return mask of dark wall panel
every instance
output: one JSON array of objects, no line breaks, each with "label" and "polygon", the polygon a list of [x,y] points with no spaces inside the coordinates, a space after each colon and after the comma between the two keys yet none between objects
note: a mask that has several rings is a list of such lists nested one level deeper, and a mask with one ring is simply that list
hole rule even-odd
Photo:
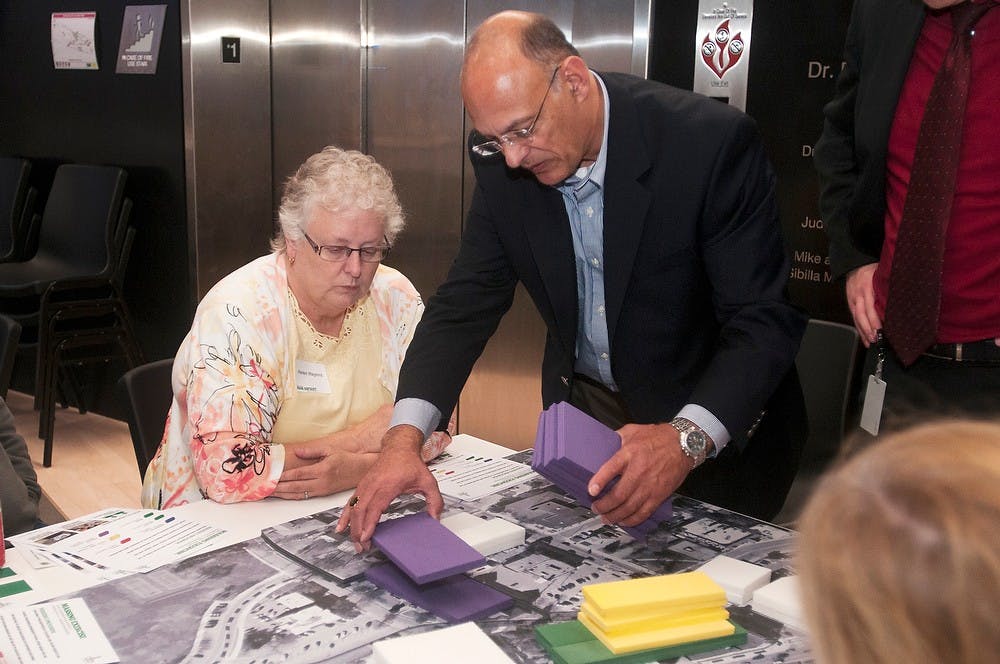
[{"label": "dark wall panel", "polygon": [[[792,299],[815,317],[847,323],[851,321],[843,296],[842,284],[831,282],[827,258],[828,250],[817,203],[818,185],[812,162],[812,148],[822,129],[822,106],[832,97],[836,75],[840,70],[843,44],[852,0],[773,0],[754,2],[746,110],[756,120],[777,175],[777,190],[785,237],[792,259],[789,289]],[[673,0],[656,3],[650,49],[650,78],[688,89],[692,88],[695,65],[694,48],[698,0]]]},{"label": "dark wall panel", "polygon": [[[126,293],[147,360],[172,355],[188,327],[192,309],[187,273],[187,239],[185,206],[180,19],[178,0],[159,0],[154,3],[114,0],[87,2],[0,0],[0,121],[0,154],[24,156],[36,163],[33,180],[42,192],[47,190],[56,165],[66,162],[114,164],[128,169],[127,195],[135,201],[131,219],[137,233],[127,277]],[[156,75],[119,75],[114,72],[125,4],[168,4]],[[50,37],[51,12],[97,10],[96,42],[99,67],[98,71],[54,70]],[[111,371],[104,380],[109,383],[116,379],[118,371]]]}]

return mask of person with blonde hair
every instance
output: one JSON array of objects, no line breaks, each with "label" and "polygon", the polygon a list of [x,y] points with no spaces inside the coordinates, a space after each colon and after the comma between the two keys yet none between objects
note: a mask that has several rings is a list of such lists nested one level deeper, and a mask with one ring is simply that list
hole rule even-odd
[{"label": "person with blonde hair", "polygon": [[[410,280],[382,263],[405,221],[389,172],[368,155],[331,146],[308,158],[287,182],[279,212],[279,227],[269,255],[260,257],[220,280],[199,304],[191,329],[175,356],[172,379],[174,398],[160,446],[146,473],[141,499],[145,507],[166,508],[205,498],[228,503],[274,496],[294,500],[330,494],[352,487],[376,460],[388,424],[400,365],[424,306]],[[438,455],[451,440],[447,430],[429,435],[421,451],[425,460]]]},{"label": "person with blonde hair", "polygon": [[800,519],[798,562],[804,608],[818,662],[829,664],[927,662],[975,663],[991,660],[1000,650],[1000,546],[1000,423],[950,420],[927,423],[894,434],[861,452],[823,478]]}]

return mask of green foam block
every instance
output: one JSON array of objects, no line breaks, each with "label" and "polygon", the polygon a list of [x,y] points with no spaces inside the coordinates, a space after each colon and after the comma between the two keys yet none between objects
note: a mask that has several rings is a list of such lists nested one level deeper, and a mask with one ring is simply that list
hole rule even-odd
[{"label": "green foam block", "polygon": [[535,628],[536,639],[557,664],[592,664],[608,662],[619,664],[638,664],[665,659],[672,659],[687,655],[743,644],[747,639],[747,631],[733,622],[736,631],[732,635],[617,655],[613,653],[605,646],[578,620],[542,625]]}]

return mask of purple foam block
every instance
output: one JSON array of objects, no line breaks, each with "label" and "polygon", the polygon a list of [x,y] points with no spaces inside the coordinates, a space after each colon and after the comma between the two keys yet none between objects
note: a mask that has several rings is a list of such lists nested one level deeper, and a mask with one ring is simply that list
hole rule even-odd
[{"label": "purple foam block", "polygon": [[390,562],[368,568],[365,573],[366,578],[374,584],[396,596],[408,601],[451,623],[457,623],[484,618],[498,611],[506,610],[514,604],[512,598],[463,574],[456,575],[418,586]]},{"label": "purple foam block", "polygon": [[537,471],[542,465],[542,460],[543,448],[545,437],[544,430],[546,421],[545,412],[543,410],[539,417],[536,432],[536,436],[534,444],[531,465],[532,469]]},{"label": "purple foam block", "polygon": [[485,563],[485,558],[469,545],[426,512],[419,512],[382,522],[376,527],[372,540],[378,548],[417,584],[427,583],[475,568]]},{"label": "purple foam block", "polygon": [[557,423],[556,412],[551,408],[543,412],[545,422],[543,455],[542,460],[546,467],[550,467],[557,451],[557,440],[556,431]]},{"label": "purple foam block", "polygon": [[584,472],[594,473],[620,449],[621,445],[620,437],[616,432],[597,420],[567,403],[557,404],[558,439],[556,459],[564,459]]},{"label": "purple foam block", "polygon": [[[617,433],[595,419],[567,403],[561,402],[552,406],[542,414],[546,427],[539,426],[544,438],[542,444],[547,454],[542,456],[544,467],[539,469],[541,473],[583,505],[590,507],[594,499],[586,492],[590,477],[622,446]],[[673,517],[672,502],[669,498],[658,507],[650,518],[635,527],[621,527],[635,539],[642,540],[662,522]],[[605,488],[602,495],[613,488],[619,478],[615,478]]]},{"label": "purple foam block", "polygon": [[553,462],[557,444],[556,426],[557,412],[553,406],[541,413],[539,420],[539,428],[532,460],[533,469],[582,503],[581,494],[586,497],[586,485],[577,481],[565,473],[561,465]]}]

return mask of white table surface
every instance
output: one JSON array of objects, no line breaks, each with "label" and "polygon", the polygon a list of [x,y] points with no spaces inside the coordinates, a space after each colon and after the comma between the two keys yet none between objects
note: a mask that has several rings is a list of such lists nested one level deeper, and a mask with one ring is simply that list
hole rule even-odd
[{"label": "white table surface", "polygon": [[[171,509],[170,513],[189,520],[225,529],[227,533],[215,539],[209,551],[259,536],[262,530],[296,518],[344,505],[353,492],[348,490],[330,496],[314,497],[307,500],[287,500],[271,497],[258,501],[229,504],[222,504],[209,500],[198,501]],[[94,584],[93,578],[60,566],[44,569],[35,569],[30,566],[15,546],[6,551],[6,565],[27,581],[33,590],[6,599],[3,603],[23,605],[74,592]],[[514,450],[465,434],[459,434],[454,437],[447,450],[453,453],[485,454],[502,457],[514,454]]]}]

